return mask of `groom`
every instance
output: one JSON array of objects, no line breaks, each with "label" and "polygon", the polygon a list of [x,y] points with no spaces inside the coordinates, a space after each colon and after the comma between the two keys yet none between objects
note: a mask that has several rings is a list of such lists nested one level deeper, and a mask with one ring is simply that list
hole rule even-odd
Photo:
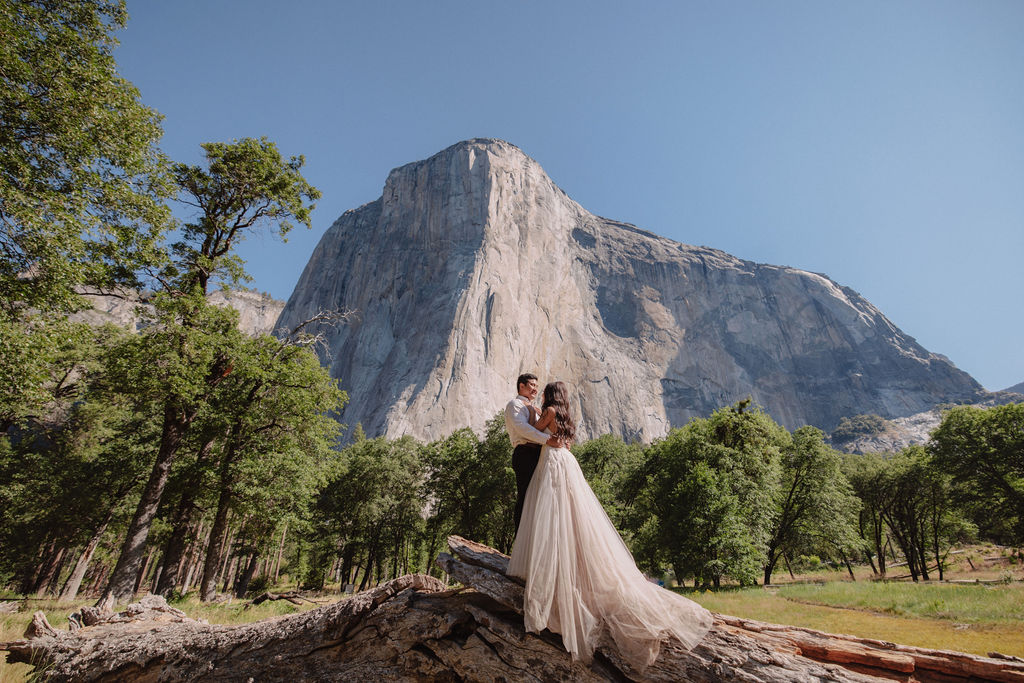
[{"label": "groom", "polygon": [[519,376],[517,380],[517,396],[506,405],[505,418],[506,429],[513,447],[512,464],[516,476],[517,498],[514,515],[515,529],[518,533],[526,493],[539,459],[542,444],[557,447],[562,444],[559,439],[539,431],[529,424],[530,405],[538,393],[538,380],[534,374],[526,373]]}]

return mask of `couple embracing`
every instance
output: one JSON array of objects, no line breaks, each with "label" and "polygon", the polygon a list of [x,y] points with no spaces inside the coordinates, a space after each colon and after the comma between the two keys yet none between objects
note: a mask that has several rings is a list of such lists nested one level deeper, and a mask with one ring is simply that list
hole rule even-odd
[{"label": "couple embracing", "polygon": [[652,583],[637,569],[631,554],[586,481],[570,449],[576,434],[565,383],[555,381],[545,386],[540,410],[532,403],[538,393],[538,380],[534,374],[524,374],[517,379],[517,395],[505,408],[506,427],[512,444],[518,496],[515,511],[516,535],[507,574],[525,579],[524,618],[527,631],[539,632],[546,628],[561,635],[565,647],[572,657],[590,663],[594,649],[610,641],[640,673],[657,658],[662,638],[673,637],[688,650],[696,646],[711,627],[710,613],[692,601]]}]

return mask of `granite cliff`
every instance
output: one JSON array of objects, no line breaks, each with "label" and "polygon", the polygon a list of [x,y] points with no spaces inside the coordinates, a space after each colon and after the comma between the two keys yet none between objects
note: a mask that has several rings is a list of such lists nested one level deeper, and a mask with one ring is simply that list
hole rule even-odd
[{"label": "granite cliff", "polygon": [[[239,312],[239,328],[248,335],[270,334],[276,330],[274,326],[286,302],[274,299],[266,294],[245,290],[237,290],[225,291],[217,288],[207,296],[208,301],[215,305],[232,307]],[[136,291],[130,291],[119,297],[105,296],[83,291],[85,297],[93,307],[73,315],[73,319],[95,325],[111,323],[133,330],[137,329],[140,319],[136,312],[138,305],[147,306]]]},{"label": "granite cliff", "polygon": [[572,385],[585,435],[613,432],[629,439],[653,439],[693,418],[748,396],[789,428],[811,423],[829,431],[844,416],[870,412],[891,418],[921,413],[942,402],[976,401],[984,392],[979,384],[940,355],[925,350],[860,295],[820,274],[745,261],[715,249],[679,244],[628,224],[592,215],[559,189],[536,162],[511,144],[479,138],[459,143],[425,160],[397,168],[388,177],[381,197],[338,218],[318,244],[276,326],[291,327],[322,309],[341,308],[357,311],[359,319],[326,332],[325,362],[352,399],[340,420],[350,425],[361,422],[367,433],[435,439],[466,425],[479,430],[513,395],[514,378],[522,371],[535,371],[543,382],[558,378]]}]

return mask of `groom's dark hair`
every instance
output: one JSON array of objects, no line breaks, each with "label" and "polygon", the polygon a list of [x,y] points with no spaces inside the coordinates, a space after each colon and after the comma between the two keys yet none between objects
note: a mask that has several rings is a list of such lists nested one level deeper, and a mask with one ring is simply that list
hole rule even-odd
[{"label": "groom's dark hair", "polygon": [[537,376],[531,373],[524,373],[519,376],[517,380],[516,388],[518,392],[519,387],[527,383],[531,380],[538,380]]}]

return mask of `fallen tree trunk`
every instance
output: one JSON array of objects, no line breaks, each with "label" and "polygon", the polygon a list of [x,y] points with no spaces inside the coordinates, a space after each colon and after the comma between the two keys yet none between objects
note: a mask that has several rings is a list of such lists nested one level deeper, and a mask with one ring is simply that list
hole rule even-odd
[{"label": "fallen tree trunk", "polygon": [[40,611],[23,640],[4,644],[9,661],[34,663],[39,676],[51,681],[175,680],[194,679],[217,681],[437,680],[441,681],[546,680],[753,681],[1024,681],[1024,662],[918,648],[716,615],[713,628],[695,649],[688,652],[668,641],[657,661],[640,676],[618,654],[612,643],[599,649],[591,666],[572,661],[555,633],[525,633],[521,614],[523,587],[505,575],[508,558],[494,550],[454,536],[448,539],[452,554],[441,554],[437,563],[465,587],[452,590],[428,575],[405,576],[339,602],[302,613],[239,626],[216,626],[189,619],[156,596],[148,596],[120,614],[103,616],[88,607],[79,618],[84,627],[69,632],[52,628]]}]

